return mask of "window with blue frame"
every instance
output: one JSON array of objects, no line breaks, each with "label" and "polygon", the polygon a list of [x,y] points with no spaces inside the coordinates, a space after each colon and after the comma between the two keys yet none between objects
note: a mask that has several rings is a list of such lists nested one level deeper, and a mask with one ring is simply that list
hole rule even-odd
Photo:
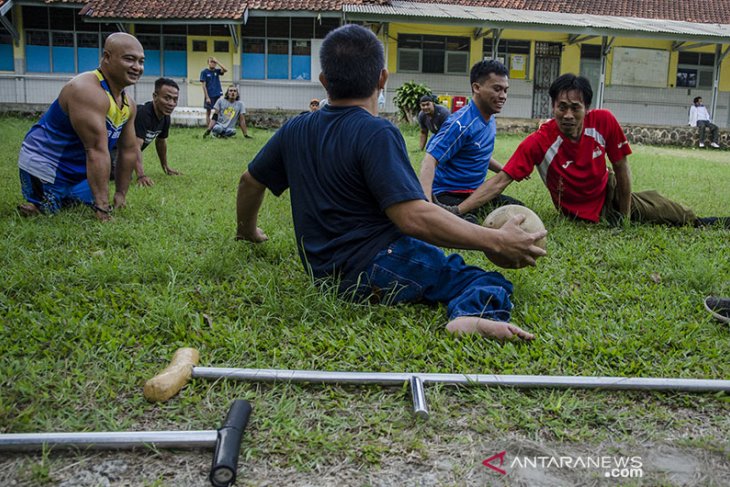
[{"label": "window with blue frame", "polygon": [[171,36],[165,35],[163,38],[163,54],[164,58],[163,67],[163,74],[166,76],[175,76],[182,77],[187,76],[187,41],[186,36]]},{"label": "window with blue frame", "polygon": [[138,32],[136,36],[143,48],[145,55],[145,60],[144,75],[149,76],[162,76],[162,61],[161,36],[153,34],[139,34]]},{"label": "window with blue frame", "polygon": [[48,7],[34,7],[24,6],[22,10],[22,16],[24,20],[26,70],[30,72],[51,72],[50,43],[50,37],[48,15]]},{"label": "window with blue frame", "polygon": [[26,64],[26,70],[29,72],[51,72],[50,47],[50,33],[47,31],[37,31],[25,30],[26,40],[25,54]]},{"label": "window with blue frame", "polygon": [[265,59],[266,43],[265,39],[256,39],[244,38],[242,48],[242,58],[241,62],[242,68],[242,78],[247,79],[266,79],[265,67],[266,65]]},{"label": "window with blue frame", "polygon": [[52,71],[58,73],[75,73],[76,69],[74,40],[74,32],[59,32],[51,31],[51,46]]},{"label": "window with blue frame", "polygon": [[85,22],[78,14],[79,8],[22,6],[24,23],[26,71],[44,73],[64,73],[73,74],[94,69],[98,66],[102,51],[103,39],[118,29],[109,24]]},{"label": "window with blue frame", "polygon": [[319,20],[314,18],[286,17],[251,17],[243,28],[241,64],[242,68],[242,78],[254,80],[267,79],[292,80],[311,80],[311,64],[312,60],[311,39],[323,38],[328,33],[339,26],[340,22],[339,18],[323,18]]},{"label": "window with blue frame", "polygon": [[145,76],[152,76],[183,77],[187,76],[187,30],[185,25],[165,25],[137,24],[135,28],[135,34],[145,50]]},{"label": "window with blue frame", "polygon": [[[13,39],[11,35],[4,27],[0,26],[0,71],[14,71]],[[12,21],[11,11],[10,16],[6,17],[11,23]]]},{"label": "window with blue frame", "polygon": [[311,80],[311,40],[293,40],[292,42],[291,75],[292,79],[299,80]]},{"label": "window with blue frame", "polygon": [[98,33],[87,32],[77,34],[77,48],[76,52],[77,58],[77,64],[78,72],[83,72],[92,70],[98,67],[100,59],[100,39]]},{"label": "window with blue frame", "polygon": [[289,40],[285,39],[268,39],[267,46],[267,77],[270,79],[289,79]]}]

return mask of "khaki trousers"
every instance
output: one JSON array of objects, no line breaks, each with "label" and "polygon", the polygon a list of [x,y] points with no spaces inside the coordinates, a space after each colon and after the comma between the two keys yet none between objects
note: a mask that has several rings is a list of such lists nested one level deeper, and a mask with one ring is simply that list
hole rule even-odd
[{"label": "khaki trousers", "polygon": [[[641,223],[659,224],[679,226],[694,223],[697,217],[691,209],[681,204],[672,201],[653,190],[631,193],[631,221]],[[616,177],[610,170],[605,202],[600,216],[612,224],[616,224],[621,221],[616,188]]]}]

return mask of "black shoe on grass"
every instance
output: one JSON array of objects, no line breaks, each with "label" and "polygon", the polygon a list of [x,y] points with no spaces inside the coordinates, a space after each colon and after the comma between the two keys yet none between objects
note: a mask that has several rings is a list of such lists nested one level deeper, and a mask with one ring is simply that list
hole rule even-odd
[{"label": "black shoe on grass", "polygon": [[707,310],[719,321],[730,324],[730,298],[722,298],[711,296],[705,297],[704,305]]},{"label": "black shoe on grass", "polygon": [[730,229],[730,217],[704,217],[702,218],[697,218],[694,223],[694,227],[709,227],[718,225],[726,229]]}]

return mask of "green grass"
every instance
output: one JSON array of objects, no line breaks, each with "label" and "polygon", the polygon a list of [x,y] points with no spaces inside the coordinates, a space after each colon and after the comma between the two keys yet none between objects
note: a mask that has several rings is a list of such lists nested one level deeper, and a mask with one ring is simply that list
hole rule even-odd
[{"label": "green grass", "polygon": [[[131,188],[126,209],[115,211],[114,222],[99,224],[87,208],[75,208],[55,216],[26,220],[14,211],[21,199],[17,174],[17,152],[31,120],[0,117],[0,176],[4,182],[0,187],[0,432],[153,429],[211,429],[218,425],[232,398],[251,399],[255,409],[242,458],[263,457],[301,469],[349,460],[372,466],[388,455],[428,456],[427,443],[448,435],[456,423],[476,433],[495,437],[515,433],[531,438],[572,442],[671,441],[677,438],[711,448],[723,448],[730,431],[727,395],[427,387],[432,417],[426,424],[410,417],[410,398],[405,388],[314,386],[195,380],[167,404],[148,404],[141,395],[142,384],[164,366],[178,346],[198,347],[204,366],[339,370],[707,378],[730,379],[730,328],[713,321],[700,304],[707,294],[730,295],[730,233],[719,229],[670,228],[632,225],[620,229],[568,222],[556,213],[538,175],[506,191],[525,202],[541,216],[549,230],[548,255],[533,268],[503,273],[516,284],[514,322],[537,334],[535,342],[500,344],[475,337],[455,338],[444,333],[445,309],[411,304],[392,308],[345,303],[313,286],[304,273],[295,248],[288,196],[266,196],[259,223],[271,240],[262,245],[234,242],[235,196],[239,174],[272,132],[253,129],[254,141],[202,139],[200,129],[173,128],[169,143],[169,165],[184,172],[179,178],[162,175],[153,149],[146,150],[146,172],[158,183],[152,188]],[[654,189],[694,208],[699,215],[730,214],[730,163],[726,152],[635,146],[631,162],[635,190]],[[515,136],[498,136],[496,158],[504,163],[522,138]],[[420,162],[417,131],[406,127],[405,135],[415,168]],[[481,253],[462,252],[469,263],[495,269]]]}]

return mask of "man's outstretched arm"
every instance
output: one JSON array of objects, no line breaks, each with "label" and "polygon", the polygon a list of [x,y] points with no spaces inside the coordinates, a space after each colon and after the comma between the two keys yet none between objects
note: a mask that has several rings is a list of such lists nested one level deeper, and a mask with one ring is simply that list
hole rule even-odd
[{"label": "man's outstretched arm", "polygon": [[419,150],[422,151],[425,149],[426,143],[428,139],[428,131],[426,130],[421,129],[419,141]]},{"label": "man's outstretched arm", "polygon": [[248,133],[247,125],[246,123],[245,116],[242,112],[239,117],[239,125],[245,138],[252,138]]},{"label": "man's outstretched arm", "polygon": [[617,184],[616,189],[618,197],[619,211],[625,218],[630,218],[631,208],[631,194],[632,188],[630,168],[629,167],[627,157],[624,157],[613,164]]},{"label": "man's outstretched arm", "polygon": [[478,187],[468,198],[458,205],[458,209],[460,214],[466,213],[481,207],[502,193],[513,180],[507,173],[501,171],[489,178]]},{"label": "man's outstretched arm", "polygon": [[482,250],[493,263],[504,268],[518,268],[534,264],[537,258],[546,255],[546,251],[535,245],[536,241],[544,237],[548,232],[527,233],[518,226],[524,219],[524,215],[520,215],[507,222],[501,229],[492,229],[470,223],[437,206],[422,200],[410,200],[392,205],[386,209],[386,214],[398,227],[404,233],[435,245],[452,248]]},{"label": "man's outstretched arm", "polygon": [[137,181],[140,186],[150,187],[154,185],[154,181],[150,177],[146,176],[144,169],[142,152],[141,148],[144,142],[142,138],[137,137],[136,140],[137,149],[136,151],[135,171],[137,175]]},{"label": "man's outstretched arm", "polygon": [[134,119],[136,115],[136,106],[130,97],[130,118],[123,128],[117,143],[118,151],[118,157],[115,172],[115,184],[114,207],[122,207],[126,206],[126,196],[138,156],[141,158],[140,146],[137,145],[137,140],[134,127]]},{"label": "man's outstretched arm", "polygon": [[502,171],[503,167],[496,159],[492,158],[490,158],[488,169],[495,173],[498,173]]},{"label": "man's outstretched arm", "polygon": [[68,115],[75,132],[77,133],[85,148],[87,178],[94,200],[95,211],[97,218],[103,221],[110,219],[109,210],[111,206],[109,200],[109,180],[111,164],[111,159],[108,147],[106,120],[106,115],[110,105],[109,99],[105,92],[98,89],[98,81],[94,85],[94,80],[85,76],[81,76],[68,84],[61,92],[59,99],[62,108]]},{"label": "man's outstretched arm", "polygon": [[421,167],[419,177],[420,184],[428,201],[432,201],[432,191],[433,181],[435,174],[435,169],[438,163],[438,162],[430,153],[426,153],[421,163]]},{"label": "man's outstretched arm", "polygon": [[257,225],[258,212],[262,204],[266,189],[266,187],[258,181],[246,170],[240,179],[237,196],[237,223],[236,240],[247,240],[253,242],[258,243],[268,240],[267,236]]},{"label": "man's outstretched arm", "polygon": [[167,147],[166,138],[161,138],[159,137],[155,139],[155,143],[156,149],[158,156],[163,172],[168,175],[179,175],[180,172],[171,168],[168,163],[167,156]]}]

